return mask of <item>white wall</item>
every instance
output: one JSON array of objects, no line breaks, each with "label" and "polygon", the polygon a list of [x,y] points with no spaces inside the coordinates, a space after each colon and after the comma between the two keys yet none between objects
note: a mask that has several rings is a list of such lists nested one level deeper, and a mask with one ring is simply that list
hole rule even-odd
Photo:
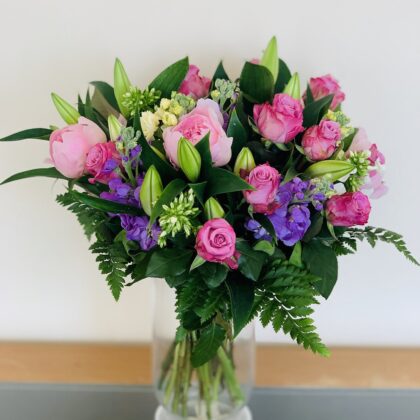
[{"label": "white wall", "polygon": [[[409,0],[389,1],[380,0],[341,2],[336,0],[300,1],[221,1],[198,2],[193,0],[154,1],[46,0],[0,0],[2,21],[0,28],[0,136],[25,128],[61,124],[48,95],[53,90],[71,101],[93,80],[111,80],[114,56],[122,59],[132,80],[143,86],[162,68],[187,54],[208,75],[212,75],[219,58],[224,58],[228,73],[237,77],[244,59],[258,56],[271,36],[277,34],[281,56],[305,78],[330,72],[338,77],[347,96],[345,108],[355,124],[365,126],[371,138],[378,142],[388,159],[387,181],[391,192],[375,203],[370,224],[391,228],[404,234],[412,250],[420,256],[419,227],[420,203],[418,182],[420,31],[418,2]],[[74,217],[53,202],[61,187],[46,179],[36,179],[0,187],[0,256],[0,339],[37,340],[88,340],[136,341],[150,339],[152,281],[147,280],[124,293],[120,302],[116,305],[97,271],[93,256],[87,251],[88,245]],[[317,309],[316,317],[321,335],[328,344],[380,345],[420,345],[420,271],[388,247],[379,245],[374,253],[365,246],[358,255],[341,259],[339,284],[329,300]],[[30,141],[0,145],[0,179],[21,170],[41,166],[48,153],[47,142]],[[257,334],[261,340],[285,341],[269,330],[260,329]]]}]

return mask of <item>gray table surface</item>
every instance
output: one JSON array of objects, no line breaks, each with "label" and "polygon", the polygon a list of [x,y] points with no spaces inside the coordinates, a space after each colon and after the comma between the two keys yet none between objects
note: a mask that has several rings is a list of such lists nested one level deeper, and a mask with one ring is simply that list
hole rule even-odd
[{"label": "gray table surface", "polygon": [[[0,420],[152,420],[156,404],[152,389],[146,387],[114,386],[0,384]],[[259,389],[254,390],[250,403],[250,407],[256,420],[420,420],[420,390],[359,390],[339,389]]]}]

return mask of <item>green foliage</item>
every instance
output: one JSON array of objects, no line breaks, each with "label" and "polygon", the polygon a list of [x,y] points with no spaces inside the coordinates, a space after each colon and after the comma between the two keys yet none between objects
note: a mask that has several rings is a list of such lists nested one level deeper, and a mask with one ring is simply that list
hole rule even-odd
[{"label": "green foliage", "polygon": [[285,334],[289,334],[295,341],[306,349],[310,349],[315,353],[325,356],[329,356],[329,351],[316,332],[313,320],[309,317],[313,312],[311,305],[319,303],[316,298],[319,293],[315,286],[319,278],[310,273],[306,269],[300,268],[284,260],[275,260],[269,266],[265,274],[257,284],[255,300],[252,315],[259,313],[262,324],[266,327],[270,322],[277,333],[281,328]]},{"label": "green foliage", "polygon": [[163,248],[164,249],[159,249],[153,252],[150,257],[146,272],[146,277],[156,277],[177,276],[182,274],[190,268],[193,252],[192,250]]},{"label": "green foliage", "polygon": [[239,251],[240,255],[238,263],[239,265],[239,271],[247,278],[254,281],[258,280],[262,269],[265,262],[267,258],[267,254],[265,252],[253,250],[249,244],[245,241],[237,241],[236,245],[236,249]]},{"label": "green foliage", "polygon": [[312,102],[305,107],[303,113],[303,127],[309,127],[318,124],[319,122],[328,110],[332,102],[334,95],[329,95],[317,100]]},{"label": "green foliage", "polygon": [[227,170],[219,168],[213,168],[211,171],[208,179],[207,190],[206,192],[209,197],[220,194],[239,191],[247,190],[251,190],[254,188],[238,176]]},{"label": "green foliage", "polygon": [[212,359],[216,355],[217,351],[222,344],[225,338],[225,330],[217,324],[213,323],[202,330],[199,338],[195,346],[191,356],[191,360],[193,367],[197,368]]},{"label": "green foliage", "polygon": [[101,81],[93,81],[89,83],[94,86],[102,95],[107,102],[112,107],[116,110],[119,110],[118,104],[115,96],[114,89],[112,86],[105,82]]},{"label": "green foliage", "polygon": [[236,157],[243,147],[246,145],[248,137],[247,131],[238,117],[236,109],[232,112],[227,130],[227,134],[229,137],[233,137],[232,150],[232,157],[231,162],[235,161]]},{"label": "green foliage", "polygon": [[274,88],[274,93],[280,93],[282,92],[292,76],[290,71],[286,63],[281,59],[279,59],[279,67],[277,80],[276,80]]},{"label": "green foliage", "polygon": [[99,226],[109,219],[104,212],[100,211],[89,206],[76,200],[72,192],[67,192],[57,196],[56,201],[61,205],[68,208],[68,210],[75,214],[84,231],[86,236],[90,240],[92,236],[97,230]]},{"label": "green foliage", "polygon": [[9,177],[0,183],[0,185],[19,180],[28,178],[37,177],[46,177],[58,179],[63,179],[67,180],[67,178],[62,175],[54,166],[49,168],[41,168],[24,171],[13,175]]},{"label": "green foliage", "polygon": [[223,63],[221,60],[214,74],[212,80],[213,85],[217,79],[230,80],[224,68]]},{"label": "green foliage", "polygon": [[253,103],[262,103],[267,101],[271,101],[274,93],[274,83],[273,76],[267,68],[258,64],[254,64],[246,61],[240,76],[240,87],[246,99]]},{"label": "green foliage", "polygon": [[28,139],[33,139],[48,140],[53,130],[44,128],[32,128],[34,129],[29,129],[18,132],[2,138],[0,138],[0,141],[16,141]]}]

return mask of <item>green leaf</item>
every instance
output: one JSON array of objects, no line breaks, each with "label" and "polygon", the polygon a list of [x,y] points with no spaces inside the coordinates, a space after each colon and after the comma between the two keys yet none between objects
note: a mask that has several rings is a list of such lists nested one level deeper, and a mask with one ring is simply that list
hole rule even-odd
[{"label": "green leaf", "polygon": [[357,135],[358,129],[356,128],[351,134],[347,136],[341,141],[343,146],[342,149],[342,150],[347,151],[351,145],[355,136]]},{"label": "green leaf", "polygon": [[230,80],[224,68],[223,63],[224,62],[220,61],[212,79],[213,84],[217,79]]},{"label": "green leaf", "polygon": [[214,323],[213,323],[201,331],[200,337],[194,347],[191,356],[191,362],[194,368],[196,368],[204,364],[212,359],[216,355],[217,351],[222,344],[225,338],[225,330],[220,326]]},{"label": "green leaf", "polygon": [[178,276],[182,274],[190,268],[193,251],[184,249],[174,249],[165,248],[154,251],[152,254],[147,268],[146,275],[148,277],[157,277]]},{"label": "green leaf", "polygon": [[272,242],[270,242],[266,240],[261,240],[257,242],[253,247],[254,250],[257,251],[265,252],[267,255],[271,256],[274,254],[275,248],[275,247]]},{"label": "green leaf", "polygon": [[275,242],[277,242],[277,238],[275,230],[273,225],[267,216],[266,216],[262,214],[255,213],[254,212],[253,217],[270,235]]},{"label": "green leaf", "polygon": [[279,62],[278,53],[277,40],[274,35],[269,42],[265,50],[261,59],[260,64],[268,69],[271,73],[273,77],[273,80],[277,80],[279,69]]},{"label": "green leaf", "polygon": [[228,289],[231,303],[231,308],[234,331],[235,338],[249,321],[250,322],[252,310],[254,303],[254,284],[244,279],[236,273],[233,273],[226,281],[226,285]]},{"label": "green leaf", "polygon": [[195,148],[199,152],[201,159],[201,176],[206,179],[211,170],[213,166],[209,140],[210,136],[210,131],[196,144]]},{"label": "green leaf", "polygon": [[231,172],[224,169],[218,168],[212,168],[208,179],[207,190],[206,192],[209,197],[220,194],[239,191],[248,190],[253,190],[252,186]]},{"label": "green leaf", "polygon": [[322,280],[314,284],[321,295],[326,299],[329,297],[336,283],[338,275],[338,268],[337,257],[333,249],[320,241],[312,240],[311,242],[307,243],[303,246],[302,258],[308,270],[313,274],[319,277]]},{"label": "green leaf", "polygon": [[303,267],[302,260],[302,245],[300,241],[298,241],[295,245],[293,249],[292,253],[289,259],[289,262],[294,265],[298,267]]},{"label": "green leaf", "polygon": [[194,270],[202,265],[206,263],[206,260],[205,260],[201,257],[198,255],[197,254],[193,261],[190,268],[190,272]]},{"label": "green leaf", "polygon": [[274,80],[272,74],[266,67],[248,62],[246,62],[243,68],[240,78],[240,88],[243,92],[246,99],[254,103],[262,103],[267,101],[271,102],[274,92]]},{"label": "green leaf", "polygon": [[232,112],[227,130],[227,134],[229,137],[233,137],[232,150],[232,155],[231,162],[234,162],[237,156],[241,150],[246,144],[248,139],[247,131],[238,117],[236,109]]},{"label": "green leaf", "polygon": [[105,82],[101,81],[93,81],[89,83],[94,86],[103,96],[110,106],[111,105],[115,110],[119,110],[119,107],[115,96],[114,89],[112,86]]},{"label": "green leaf", "polygon": [[49,168],[41,168],[24,171],[13,175],[9,177],[2,182],[0,184],[1,185],[11,182],[23,179],[35,177],[46,177],[58,179],[62,179],[69,180],[57,170],[54,166]]},{"label": "green leaf", "polygon": [[245,241],[237,241],[236,246],[237,251],[239,251],[240,255],[238,263],[239,265],[239,271],[246,277],[251,280],[256,281],[258,280],[263,266],[267,259],[267,255],[265,252],[257,251],[253,250],[249,244]]},{"label": "green leaf", "polygon": [[309,105],[310,103],[314,102],[314,98],[312,92],[312,91],[309,84],[308,83],[306,91],[306,95],[305,106]]},{"label": "green leaf", "polygon": [[311,218],[311,223],[309,228],[306,232],[303,238],[304,243],[305,242],[309,242],[310,241],[321,232],[324,220],[324,216],[319,212],[316,212]]},{"label": "green leaf", "polygon": [[32,128],[34,129],[29,129],[18,132],[5,137],[0,139],[0,141],[16,141],[28,139],[32,139],[49,140],[49,138],[53,130],[44,128]]},{"label": "green leaf", "polygon": [[277,81],[276,79],[274,90],[275,93],[280,93],[282,92],[289,81],[291,77],[291,73],[286,63],[281,59],[279,59],[279,67]]},{"label": "green leaf", "polygon": [[169,204],[173,199],[183,191],[186,185],[185,181],[179,178],[177,178],[170,182],[165,188],[160,196],[158,200],[153,207],[151,213],[149,225],[151,226],[160,215],[163,209],[163,205]]},{"label": "green leaf", "polygon": [[168,67],[162,72],[149,84],[149,88],[154,88],[161,92],[162,97],[166,98],[170,98],[172,91],[176,91],[178,90],[188,71],[189,63],[188,56],[178,61]]},{"label": "green leaf", "polygon": [[195,195],[202,206],[204,206],[205,202],[205,192],[207,184],[207,181],[199,183],[191,183],[187,185],[193,190]]},{"label": "green leaf", "polygon": [[329,95],[317,100],[312,102],[305,107],[303,113],[303,127],[310,127],[319,123],[319,122],[328,110],[332,102],[334,95]]},{"label": "green leaf", "polygon": [[206,262],[197,269],[197,271],[200,275],[200,276],[209,288],[212,289],[218,287],[226,278],[228,272],[228,268],[223,264],[217,263]]},{"label": "green leaf", "polygon": [[95,197],[91,195],[85,193],[81,193],[76,191],[72,191],[71,194],[75,200],[88,206],[108,213],[125,214],[139,215],[141,214],[139,209],[135,207],[123,204],[118,203],[103,199]]}]

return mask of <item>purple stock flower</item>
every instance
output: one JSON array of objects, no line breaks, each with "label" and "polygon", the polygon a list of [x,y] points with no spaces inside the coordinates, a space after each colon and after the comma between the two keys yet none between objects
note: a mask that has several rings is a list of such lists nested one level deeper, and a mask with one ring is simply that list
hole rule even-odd
[{"label": "purple stock flower", "polygon": [[266,230],[266,229],[261,226],[261,224],[254,219],[248,219],[248,221],[244,224],[245,228],[253,233],[255,239],[259,240],[260,239],[271,241],[271,238],[272,239],[270,235]]},{"label": "purple stock flower", "polygon": [[121,226],[126,232],[126,236],[128,240],[134,241],[138,242],[142,250],[147,251],[154,247],[157,243],[157,240],[160,233],[160,229],[155,223],[151,226],[150,230],[148,229],[149,219],[147,216],[134,216],[123,214],[119,215],[121,222]]},{"label": "purple stock flower", "polygon": [[119,164],[116,159],[111,158],[106,161],[101,171],[102,173],[107,174],[108,174],[114,171],[119,165]]},{"label": "purple stock flower", "polygon": [[102,192],[100,195],[101,198],[123,204],[126,204],[136,206],[140,206],[139,199],[139,189],[143,181],[143,177],[138,176],[137,181],[137,186],[133,187],[131,184],[125,183],[122,179],[118,178],[113,179],[109,181],[108,185],[111,190],[108,192]]}]

